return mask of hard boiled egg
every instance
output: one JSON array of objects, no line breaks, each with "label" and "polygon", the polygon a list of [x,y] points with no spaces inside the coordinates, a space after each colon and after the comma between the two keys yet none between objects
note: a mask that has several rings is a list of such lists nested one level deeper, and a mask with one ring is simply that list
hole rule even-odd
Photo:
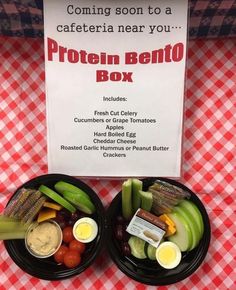
[{"label": "hard boiled egg", "polygon": [[158,262],[163,268],[170,269],[175,268],[180,263],[182,255],[181,256],[181,252],[179,248],[175,243],[168,241],[161,243],[158,247],[156,251],[156,258]]},{"label": "hard boiled egg", "polygon": [[93,219],[88,217],[85,217],[80,219],[74,224],[73,229],[73,234],[75,238],[76,239],[81,242],[84,243],[88,243],[92,241],[96,238],[98,232],[98,228],[97,224]]}]

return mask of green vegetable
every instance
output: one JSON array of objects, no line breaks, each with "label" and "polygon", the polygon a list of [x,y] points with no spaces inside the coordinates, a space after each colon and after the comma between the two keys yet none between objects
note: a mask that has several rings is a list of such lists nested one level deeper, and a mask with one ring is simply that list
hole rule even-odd
[{"label": "green vegetable", "polygon": [[151,260],[156,260],[156,247],[155,247],[150,244],[146,242],[145,245],[145,252],[147,257]]},{"label": "green vegetable", "polygon": [[152,207],[153,201],[152,193],[147,191],[140,191],[141,201],[141,208],[147,211],[150,211]]},{"label": "green vegetable", "polygon": [[127,220],[130,220],[133,214],[132,203],[132,181],[133,180],[129,179],[125,181],[124,181],[122,185],[122,213],[123,217]]},{"label": "green vegetable", "polygon": [[134,257],[135,257],[139,259],[143,259],[147,258],[146,254],[145,253],[145,241],[135,236],[131,236],[128,241],[129,247],[130,245],[131,253]]},{"label": "green vegetable", "polygon": [[134,212],[136,212],[138,208],[140,208],[141,203],[140,190],[142,190],[143,184],[144,183],[140,180],[136,178],[133,178],[132,181],[132,204]]},{"label": "green vegetable", "polygon": [[9,240],[20,239],[24,239],[25,237],[25,231],[17,231],[19,232],[14,232],[0,233],[0,240]]},{"label": "green vegetable", "polygon": [[3,221],[15,221],[13,222],[19,221],[17,218],[5,216],[6,215],[0,215],[0,222]]},{"label": "green vegetable", "polygon": [[26,231],[28,227],[29,226],[25,224],[14,218],[9,217],[2,215],[0,217],[0,240],[20,239],[23,239],[25,236]]},{"label": "green vegetable", "polygon": [[0,233],[19,232],[17,231],[27,231],[25,230],[29,227],[24,224],[20,222],[8,221],[0,221]]},{"label": "green vegetable", "polygon": [[51,189],[44,185],[42,185],[39,187],[39,191],[41,192],[56,202],[64,207],[72,213],[76,211],[76,208],[70,203],[67,200],[62,197],[57,193]]}]

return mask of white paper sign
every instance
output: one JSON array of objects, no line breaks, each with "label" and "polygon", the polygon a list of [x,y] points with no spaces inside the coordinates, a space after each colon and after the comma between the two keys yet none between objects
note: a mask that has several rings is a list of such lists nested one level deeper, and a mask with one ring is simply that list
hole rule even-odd
[{"label": "white paper sign", "polygon": [[49,172],[57,172],[79,176],[113,177],[136,176],[155,176],[180,177],[184,85],[185,69],[188,1],[184,0],[139,1],[45,0],[44,7],[46,86],[47,123],[48,133],[48,160]]}]

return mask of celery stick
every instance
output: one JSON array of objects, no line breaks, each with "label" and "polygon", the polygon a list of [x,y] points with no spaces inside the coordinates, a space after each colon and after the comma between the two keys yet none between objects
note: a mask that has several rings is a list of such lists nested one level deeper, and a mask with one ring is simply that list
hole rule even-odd
[{"label": "celery stick", "polygon": [[3,214],[4,215],[0,215],[0,222],[3,221],[19,221],[19,220],[13,217],[9,217]]},{"label": "celery stick", "polygon": [[150,211],[152,207],[153,201],[152,193],[147,191],[140,191],[141,201],[141,208],[147,211]]},{"label": "celery stick", "polygon": [[131,219],[131,218],[133,214],[132,205],[132,181],[133,180],[129,179],[125,181],[124,181],[122,185],[122,214],[124,218],[128,220]]},{"label": "celery stick", "polygon": [[20,231],[24,231],[28,228],[28,224],[27,226],[19,222],[9,221],[0,221],[0,233],[8,233],[13,231],[15,232]]},{"label": "celery stick", "polygon": [[0,240],[9,240],[20,239],[24,239],[25,237],[25,231],[17,231],[19,232],[0,233]]},{"label": "celery stick", "polygon": [[132,202],[134,213],[136,212],[139,207],[140,209],[141,201],[140,192],[138,191],[142,190],[143,184],[144,183],[140,180],[136,178],[135,178],[133,179],[132,180]]}]

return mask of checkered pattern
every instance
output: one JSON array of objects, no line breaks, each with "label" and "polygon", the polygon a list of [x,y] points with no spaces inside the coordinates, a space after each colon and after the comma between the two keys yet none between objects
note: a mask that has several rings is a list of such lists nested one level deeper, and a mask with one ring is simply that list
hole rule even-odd
[{"label": "checkered pattern", "polygon": [[[174,285],[157,288],[163,290],[168,289],[179,290],[236,289],[236,230],[235,226],[236,214],[236,198],[235,194],[236,182],[235,174],[236,170],[236,97],[236,48],[234,39],[223,40],[191,41],[189,45],[187,71],[185,113],[183,145],[183,176],[181,181],[198,194],[205,205],[210,217],[212,228],[212,238],[208,254],[204,262],[196,272],[188,278]],[[0,176],[0,211],[5,206],[9,197],[20,184],[35,176],[47,173],[45,105],[44,82],[44,65],[43,44],[41,40],[17,38],[0,38]],[[81,289],[101,290],[120,289],[151,289],[155,288],[134,281],[123,274],[110,259],[105,249],[92,266],[80,275],[66,280],[53,282],[40,280],[25,273],[13,263],[5,249],[0,241],[0,289]],[[85,180],[99,195],[106,207],[120,189],[121,181],[115,180],[94,180]]]},{"label": "checkered pattern", "polygon": [[[228,36],[232,37],[236,37],[236,4],[235,0],[216,0],[212,1],[200,0],[189,0],[190,11],[189,32],[190,39],[208,37],[224,37]],[[12,0],[0,0],[0,34],[7,36],[18,36],[39,37],[43,37],[43,0],[30,0],[26,1]]]},{"label": "checkered pattern", "polygon": [[0,0],[0,34],[8,36],[12,36],[39,37],[43,37],[43,12],[42,14],[43,6],[43,0],[27,0],[29,1],[21,0],[22,1],[14,0]]},{"label": "checkered pattern", "polygon": [[202,38],[204,37],[213,38],[221,36],[236,36],[236,0],[216,0],[212,1],[200,0],[193,0],[189,2],[190,4],[190,21],[189,34],[190,38]]}]

